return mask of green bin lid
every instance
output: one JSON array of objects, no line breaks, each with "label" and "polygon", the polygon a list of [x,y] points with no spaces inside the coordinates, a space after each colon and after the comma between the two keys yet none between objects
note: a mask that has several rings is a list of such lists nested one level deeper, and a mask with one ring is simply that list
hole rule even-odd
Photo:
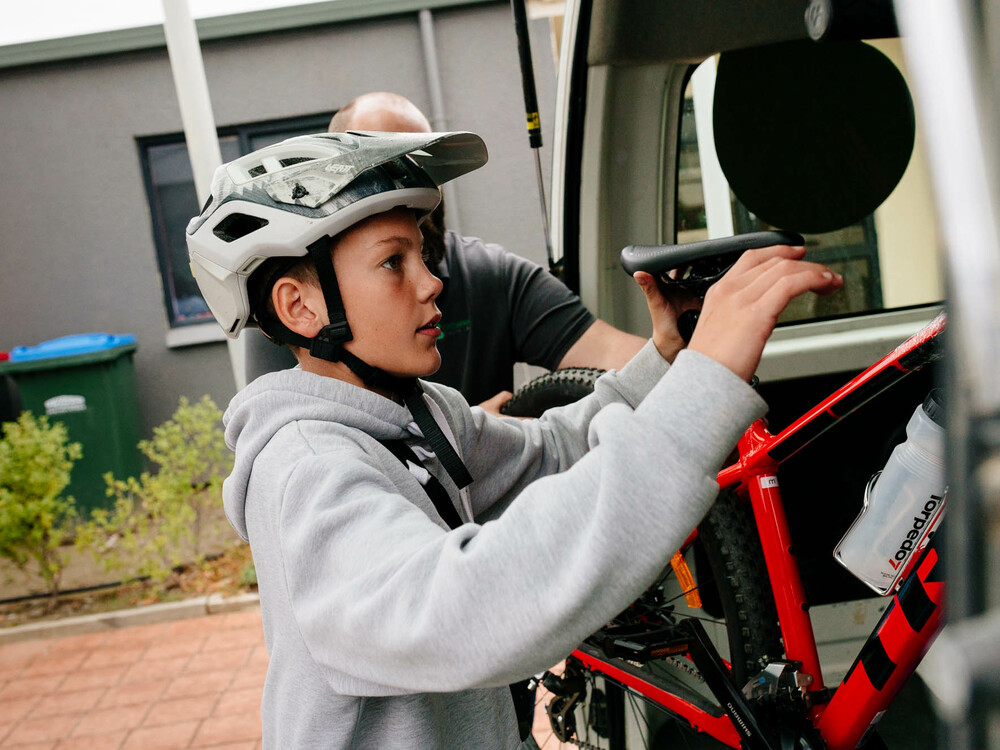
[{"label": "green bin lid", "polygon": [[10,350],[8,362],[0,362],[0,373],[11,373],[54,368],[61,366],[75,366],[111,360],[136,349],[136,337],[131,334],[121,334],[92,333],[67,336],[50,340],[34,346],[18,346]]}]

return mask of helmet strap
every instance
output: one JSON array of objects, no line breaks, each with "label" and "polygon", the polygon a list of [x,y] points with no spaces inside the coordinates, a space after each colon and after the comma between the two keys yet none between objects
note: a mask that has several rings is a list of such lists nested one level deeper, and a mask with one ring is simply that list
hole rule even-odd
[{"label": "helmet strap", "polygon": [[368,386],[386,386],[401,393],[406,389],[396,384],[406,382],[368,364],[344,348],[342,344],[333,347],[329,341],[320,340],[330,326],[326,326],[317,337],[311,339],[293,331],[279,321],[272,321],[265,327],[258,322],[258,326],[267,338],[278,344],[287,343],[309,350],[312,356],[333,362],[342,362]]},{"label": "helmet strap", "polygon": [[275,321],[263,332],[271,338],[308,349],[311,356],[331,362],[342,362],[368,386],[388,387],[400,393],[404,392],[407,386],[397,383],[398,379],[378,368],[370,365],[343,347],[346,342],[354,340],[346,315],[332,261],[333,237],[324,236],[307,246],[307,251],[314,264],[327,308],[329,323],[313,338],[308,338],[291,330],[279,321]]},{"label": "helmet strap", "polygon": [[325,235],[307,246],[307,251],[315,266],[327,309],[329,323],[311,340],[308,348],[312,356],[332,362],[341,361],[344,343],[354,338],[347,320],[332,261],[332,237]]}]

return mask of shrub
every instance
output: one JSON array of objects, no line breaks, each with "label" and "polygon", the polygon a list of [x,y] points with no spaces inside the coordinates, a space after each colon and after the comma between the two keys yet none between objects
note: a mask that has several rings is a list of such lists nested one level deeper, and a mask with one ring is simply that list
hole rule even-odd
[{"label": "shrub", "polygon": [[[221,483],[232,469],[232,455],[225,444],[220,411],[207,395],[192,406],[184,396],[172,418],[154,430],[153,439],[140,442],[139,448],[158,468],[155,473],[144,472],[139,478],[118,479],[106,474],[108,496],[116,498],[113,510],[95,510],[89,521],[78,529],[77,545],[89,549],[93,556],[109,570],[134,565],[136,575],[148,576],[158,583],[166,580],[174,568],[183,562],[200,561],[204,556],[203,539],[211,509],[221,503]],[[195,560],[185,559],[185,552],[193,544]]]},{"label": "shrub", "polygon": [[245,588],[257,586],[258,582],[255,567],[252,563],[241,570],[239,582],[240,586]]},{"label": "shrub", "polygon": [[76,514],[73,497],[61,495],[69,483],[73,463],[82,456],[80,443],[69,443],[67,430],[62,423],[49,424],[46,416],[35,417],[29,412],[23,412],[17,421],[4,424],[0,448],[0,556],[8,559],[27,573],[32,567],[43,580],[53,602],[59,591],[64,560],[60,547]]}]

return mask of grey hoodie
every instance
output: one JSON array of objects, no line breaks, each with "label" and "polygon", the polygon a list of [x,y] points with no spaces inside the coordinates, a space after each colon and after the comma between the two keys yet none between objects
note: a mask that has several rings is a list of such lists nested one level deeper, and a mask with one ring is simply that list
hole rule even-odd
[{"label": "grey hoodie", "polygon": [[[650,343],[621,371],[601,376],[592,396],[531,421],[492,418],[447,387],[425,382],[425,395],[476,481],[460,494],[429,449],[405,407],[369,391],[297,369],[262,376],[235,397],[225,415],[227,441],[236,452],[236,465],[223,490],[229,522],[251,545],[258,578],[264,629],[270,660],[262,704],[265,749],[302,748],[515,748],[519,746],[508,684],[555,665],[586,637],[634,600],[651,583],[709,507],[717,492],[716,473],[742,431],[766,410],[763,401],[726,368],[698,353],[683,351],[670,369]],[[404,466],[379,440],[409,441],[448,491],[465,525],[449,531],[421,487],[422,466]]]}]

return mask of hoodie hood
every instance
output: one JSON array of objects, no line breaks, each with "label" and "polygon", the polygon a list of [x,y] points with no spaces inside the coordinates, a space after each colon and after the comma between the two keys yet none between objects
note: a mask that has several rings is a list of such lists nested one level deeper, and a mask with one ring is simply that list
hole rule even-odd
[{"label": "hoodie hood", "polygon": [[305,372],[297,368],[267,374],[254,381],[234,397],[223,417],[227,446],[237,454],[232,474],[224,481],[223,492],[225,512],[230,523],[244,540],[248,539],[245,511],[248,484],[254,463],[262,450],[281,429],[294,423],[306,421],[335,423],[347,429],[356,429],[379,441],[400,439],[419,434],[407,408],[373,392],[332,378]]}]

